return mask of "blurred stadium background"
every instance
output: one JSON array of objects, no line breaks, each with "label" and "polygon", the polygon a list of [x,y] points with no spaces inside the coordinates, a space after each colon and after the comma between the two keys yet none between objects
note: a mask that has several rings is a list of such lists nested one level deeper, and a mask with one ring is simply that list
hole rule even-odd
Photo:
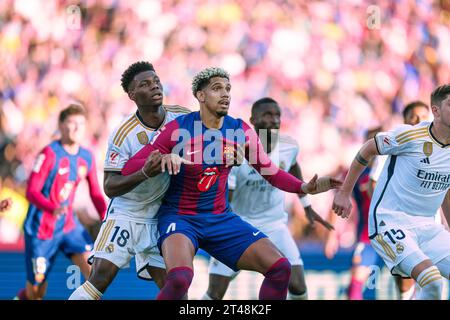
[{"label": "blurred stadium background", "polygon": [[[337,1],[185,0],[139,0],[131,1],[109,0],[62,1],[50,0],[1,0],[0,8],[0,198],[13,197],[14,207],[0,216],[0,299],[11,299],[25,282],[21,226],[26,214],[25,184],[37,153],[55,134],[58,112],[71,101],[80,101],[88,109],[89,127],[86,144],[96,154],[100,180],[108,135],[120,119],[136,109],[120,86],[120,76],[127,66],[138,60],[147,60],[153,63],[164,85],[165,103],[182,105],[197,111],[197,105],[190,91],[190,80],[195,73],[206,66],[219,65],[228,70],[233,78],[231,115],[248,120],[252,101],[264,96],[272,96],[282,105],[282,131],[298,139],[301,149],[299,160],[304,176],[342,172],[350,163],[368,128],[381,125],[386,129],[401,122],[400,112],[405,103],[420,99],[428,102],[430,93],[436,85],[450,82],[450,1],[379,0],[375,2],[362,0]],[[326,231],[321,227],[309,228],[296,197],[287,197],[287,204],[292,215],[290,227],[304,254],[310,297],[320,299],[341,299],[349,276],[350,253],[355,241],[355,214],[349,223],[337,222],[341,250],[333,260],[327,260],[322,252]],[[131,268],[121,274],[104,298],[140,299],[154,296],[154,285],[139,281]],[[48,299],[66,299],[71,292],[67,287],[67,260],[61,256],[50,278]],[[257,275],[244,272],[231,286],[227,298],[255,298],[260,280]],[[80,220],[95,232],[95,213],[82,184],[77,194],[76,207]],[[206,256],[200,255],[196,262],[196,273],[190,297],[200,297],[207,285]],[[376,293],[378,298],[393,299],[396,295],[391,277],[383,270]],[[328,217],[332,193],[312,197],[313,207],[324,217]]]}]

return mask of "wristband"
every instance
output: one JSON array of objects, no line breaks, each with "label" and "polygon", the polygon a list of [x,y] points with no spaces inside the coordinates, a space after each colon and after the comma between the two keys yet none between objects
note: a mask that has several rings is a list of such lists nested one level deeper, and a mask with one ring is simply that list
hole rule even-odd
[{"label": "wristband", "polygon": [[150,178],[145,172],[143,169],[145,168],[143,166],[141,169],[141,173],[147,178],[145,179],[149,179]]},{"label": "wristband", "polygon": [[312,205],[311,204],[309,197],[306,194],[305,196],[300,198],[300,201],[303,207],[304,208],[306,208]]}]

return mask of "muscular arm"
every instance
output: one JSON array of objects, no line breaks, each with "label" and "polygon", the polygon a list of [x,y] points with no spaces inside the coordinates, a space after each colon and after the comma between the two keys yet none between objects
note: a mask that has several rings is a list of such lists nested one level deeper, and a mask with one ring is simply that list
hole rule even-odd
[{"label": "muscular arm", "polygon": [[129,192],[139,185],[143,181],[147,179],[140,170],[130,175],[124,176],[117,172],[105,172],[104,177],[104,190],[106,195],[110,198],[120,196]]},{"label": "muscular arm", "polygon": [[87,176],[87,181],[89,186],[90,196],[99,216],[102,221],[106,213],[107,206],[105,200],[98,183],[97,172],[94,157],[92,161],[92,166]]},{"label": "muscular arm", "polygon": [[450,226],[450,190],[448,190],[443,203],[442,206],[442,210],[448,225]]},{"label": "muscular arm", "polygon": [[[292,165],[289,171],[289,175],[290,174],[300,180],[303,181],[303,178],[300,166],[299,167],[298,163],[294,163],[296,164]],[[299,198],[301,198],[305,196],[305,194],[299,194]]]},{"label": "muscular arm", "polygon": [[374,156],[379,155],[376,144],[374,139],[370,139],[364,144],[356,156],[352,163],[340,190],[336,193],[333,203],[333,209],[335,213],[345,218],[349,216],[352,207],[351,202],[351,198],[352,192],[357,181],[364,169]]},{"label": "muscular arm", "polygon": [[54,165],[55,159],[54,153],[47,147],[38,157],[36,161],[34,169],[29,178],[27,186],[26,195],[27,200],[38,208],[45,211],[50,212],[54,212],[58,207],[59,209],[59,204],[53,203],[50,199],[45,197],[42,193],[42,189],[53,165]]}]

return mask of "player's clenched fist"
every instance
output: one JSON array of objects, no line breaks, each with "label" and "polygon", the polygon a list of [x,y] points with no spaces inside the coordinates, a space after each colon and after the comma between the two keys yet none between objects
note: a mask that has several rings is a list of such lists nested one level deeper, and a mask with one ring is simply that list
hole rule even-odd
[{"label": "player's clenched fist", "polygon": [[301,185],[302,192],[306,194],[315,194],[325,192],[331,189],[335,189],[340,187],[342,185],[342,181],[339,180],[331,177],[324,177],[318,178],[317,174],[307,183],[305,183]]},{"label": "player's clenched fist", "polygon": [[333,210],[337,215],[343,217],[341,218],[346,218],[350,215],[352,207],[351,199],[351,195],[347,192],[340,190],[335,195],[332,207]]},{"label": "player's clenched fist", "polygon": [[150,154],[146,160],[146,161],[142,170],[144,174],[147,178],[155,176],[161,173],[161,165],[162,155],[159,150],[155,150],[150,153]]}]

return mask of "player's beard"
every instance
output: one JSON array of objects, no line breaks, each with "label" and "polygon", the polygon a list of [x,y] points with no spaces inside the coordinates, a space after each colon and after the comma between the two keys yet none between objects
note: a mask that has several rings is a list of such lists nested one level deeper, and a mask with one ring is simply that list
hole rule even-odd
[{"label": "player's beard", "polygon": [[228,110],[218,110],[220,111],[216,111],[216,115],[219,117],[222,117],[227,115],[228,114]]}]

